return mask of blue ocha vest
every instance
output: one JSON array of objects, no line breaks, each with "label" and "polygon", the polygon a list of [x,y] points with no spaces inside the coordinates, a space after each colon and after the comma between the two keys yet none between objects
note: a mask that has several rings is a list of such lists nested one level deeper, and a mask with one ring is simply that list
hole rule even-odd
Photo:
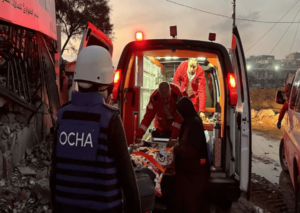
[{"label": "blue ocha vest", "polygon": [[108,151],[106,131],[111,118],[118,110],[105,104],[102,95],[97,93],[72,93],[72,98],[71,103],[61,108],[58,112],[57,146],[56,153],[57,162],[56,183],[56,187],[55,198],[58,203],[70,205],[101,212],[105,212],[111,209],[119,208],[122,204],[122,199],[121,190],[117,176],[117,171],[113,158],[109,157]]}]

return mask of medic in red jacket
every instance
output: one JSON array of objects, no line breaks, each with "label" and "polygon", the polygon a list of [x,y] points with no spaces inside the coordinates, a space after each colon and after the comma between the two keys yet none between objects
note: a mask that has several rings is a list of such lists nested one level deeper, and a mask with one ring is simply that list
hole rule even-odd
[{"label": "medic in red jacket", "polygon": [[[290,84],[286,84],[284,88],[284,92],[287,98],[287,99],[282,108],[280,112],[277,124],[278,129],[282,128],[281,127],[281,123],[286,111],[288,110],[289,100],[290,95],[291,91],[291,86]],[[293,109],[294,104],[295,100],[292,100],[290,108]]]},{"label": "medic in red jacket", "polygon": [[200,116],[203,120],[205,117],[204,113],[205,111],[206,93],[205,86],[206,84],[204,72],[200,65],[197,63],[197,59],[195,58],[191,58],[187,61],[185,61],[181,63],[177,69],[175,74],[173,78],[173,82],[177,85],[180,86],[182,92],[184,96],[186,96],[190,98],[194,105],[196,112],[200,112]]},{"label": "medic in red jacket", "polygon": [[142,138],[154,118],[154,126],[156,129],[156,131],[152,132],[152,136],[157,137],[166,137],[172,139],[176,139],[179,135],[182,120],[176,111],[176,104],[178,100],[182,97],[182,94],[179,87],[174,84],[166,82],[162,82],[159,86],[159,88],[154,91],[151,96],[149,102],[147,106],[146,112],[137,132],[136,138]]}]

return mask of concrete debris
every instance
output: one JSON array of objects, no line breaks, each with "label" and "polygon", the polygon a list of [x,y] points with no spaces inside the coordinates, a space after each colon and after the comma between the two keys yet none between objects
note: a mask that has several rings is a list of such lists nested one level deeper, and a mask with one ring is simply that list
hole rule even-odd
[{"label": "concrete debris", "polygon": [[36,175],[37,174],[35,170],[30,167],[17,167],[23,176],[24,175]]},{"label": "concrete debris", "polygon": [[[52,213],[50,188],[49,183],[49,175],[51,163],[50,149],[53,138],[53,136],[48,136],[47,138],[36,146],[26,150],[25,156],[21,162],[13,168],[11,151],[7,150],[3,155],[0,150],[0,162],[3,158],[3,169],[0,165],[0,212],[7,213]],[[4,180],[1,174],[2,170],[9,174]],[[14,127],[9,129],[13,131]],[[1,138],[0,140],[0,146],[1,144]]]},{"label": "concrete debris", "polygon": [[258,112],[257,110],[253,109],[251,111],[251,118],[253,118],[257,116]]},{"label": "concrete debris", "polygon": [[13,169],[12,167],[13,163],[12,160],[12,156],[11,152],[7,150],[3,155],[3,165],[4,175],[7,176],[11,176],[12,174]]},{"label": "concrete debris", "polygon": [[274,109],[263,109],[259,111],[252,109],[251,112],[251,122],[252,130],[254,130],[263,131],[265,135],[267,131],[268,132],[274,136],[272,137],[281,137],[282,135],[282,128],[284,128],[285,122],[282,122],[281,125],[281,129],[279,129],[277,128],[277,124],[279,116],[279,113],[275,114],[276,113],[272,110]]},{"label": "concrete debris", "polygon": [[262,109],[264,110],[260,110],[257,115],[261,120],[263,117],[271,117],[275,115],[274,111],[271,109]]},{"label": "concrete debris", "polygon": [[0,150],[0,180],[4,177],[4,173],[3,162],[3,155],[1,151],[1,148]]},{"label": "concrete debris", "polygon": [[48,174],[48,170],[45,166],[45,168],[37,172],[39,173],[36,175],[36,179],[41,180],[39,179],[46,178]]},{"label": "concrete debris", "polygon": [[250,92],[250,98],[252,102],[251,104],[251,108],[252,108],[259,111],[259,110],[264,109],[273,109],[274,112],[278,113],[282,107],[282,105],[275,102],[275,96],[277,91],[279,90],[283,90],[283,88],[268,88],[264,89],[251,89]]},{"label": "concrete debris", "polygon": [[42,179],[37,181],[34,188],[34,192],[39,193],[45,197],[49,200],[51,199],[50,192],[49,179],[44,178]]}]

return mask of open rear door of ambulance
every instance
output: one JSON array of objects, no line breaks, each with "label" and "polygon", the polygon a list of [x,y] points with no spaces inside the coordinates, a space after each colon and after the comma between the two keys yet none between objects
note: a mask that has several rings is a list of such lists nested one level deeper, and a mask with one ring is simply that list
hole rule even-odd
[{"label": "open rear door of ambulance", "polygon": [[241,40],[236,25],[233,29],[232,48],[232,63],[237,85],[238,97],[238,101],[236,106],[237,120],[237,134],[235,148],[236,146],[236,154],[235,173],[240,182],[240,190],[246,192],[250,200],[251,188],[251,184],[252,144],[251,120],[250,96],[248,79],[245,58]]},{"label": "open rear door of ambulance", "polygon": [[[93,45],[100,46],[108,50],[111,56],[112,56],[113,52],[113,46],[112,42],[109,37],[108,37],[101,31],[99,29],[89,22],[87,23],[87,27],[83,34],[78,53],[79,52],[85,47]],[[70,96],[71,91],[75,89],[78,90],[77,85],[73,80],[72,86],[72,90],[69,91],[69,101],[71,98],[71,94]]]},{"label": "open rear door of ambulance", "polygon": [[113,45],[110,39],[105,34],[92,24],[89,21],[87,24],[87,28],[84,33],[80,44],[79,51],[79,52],[84,48],[88,46],[95,45],[103,47],[108,50],[112,57],[113,51]]}]

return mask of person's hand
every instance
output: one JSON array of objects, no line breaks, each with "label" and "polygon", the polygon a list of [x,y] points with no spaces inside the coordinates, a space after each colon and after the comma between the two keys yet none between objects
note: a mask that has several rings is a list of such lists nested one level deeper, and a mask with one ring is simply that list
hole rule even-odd
[{"label": "person's hand", "polygon": [[132,149],[136,149],[142,146],[143,146],[143,142],[141,138],[136,138],[135,143],[134,142],[131,146],[134,148]]},{"label": "person's hand", "polygon": [[176,141],[175,146],[179,145],[179,138],[177,138]]},{"label": "person's hand", "polygon": [[200,118],[204,121],[205,119],[205,114],[202,112],[199,113]]},{"label": "person's hand", "polygon": [[142,138],[136,138],[135,144],[138,145],[142,144],[143,143]]},{"label": "person's hand", "polygon": [[167,147],[173,147],[175,145],[176,141],[171,139],[172,138],[170,138],[166,146]]},{"label": "person's hand", "polygon": [[281,129],[281,121],[278,121],[277,124],[278,129]]}]

